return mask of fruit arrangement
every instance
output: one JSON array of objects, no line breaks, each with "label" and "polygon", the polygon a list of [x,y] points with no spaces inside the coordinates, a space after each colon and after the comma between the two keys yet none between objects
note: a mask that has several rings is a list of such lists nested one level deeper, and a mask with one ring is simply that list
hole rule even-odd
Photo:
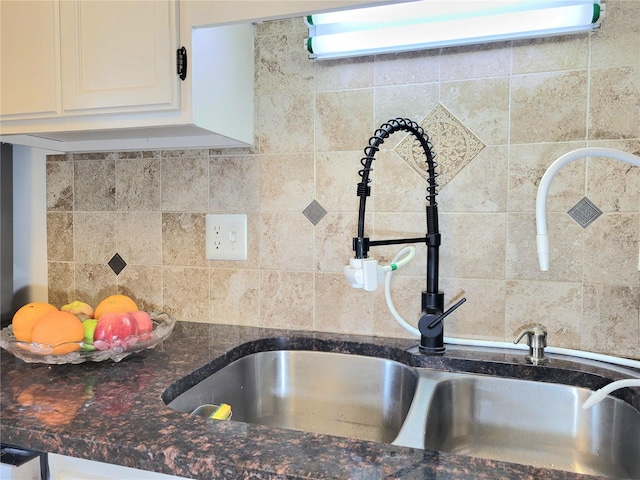
[{"label": "fruit arrangement", "polygon": [[67,363],[63,360],[50,362],[52,356],[69,356],[73,363],[80,363],[82,354],[101,354],[88,359],[99,361],[108,357],[118,361],[129,353],[152,347],[171,333],[174,321],[165,314],[160,314],[160,319],[153,319],[150,314],[139,309],[134,300],[125,295],[118,294],[109,296],[101,301],[95,309],[87,303],[80,301],[74,301],[59,308],[44,302],[32,302],[23,306],[14,314],[11,326],[3,330],[0,339],[0,345],[25,361],[35,361],[19,350],[28,350],[29,354],[47,356],[47,363]]}]

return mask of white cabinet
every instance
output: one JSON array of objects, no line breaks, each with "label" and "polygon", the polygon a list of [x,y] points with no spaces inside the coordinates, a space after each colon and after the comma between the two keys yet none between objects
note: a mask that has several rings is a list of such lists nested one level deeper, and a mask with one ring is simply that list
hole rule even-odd
[{"label": "white cabinet", "polygon": [[176,51],[178,44],[177,7],[175,1],[116,1],[110,2],[72,1],[65,0],[60,3],[62,87],[62,103],[64,116],[91,113],[143,111],[174,109],[179,107],[179,79],[176,74]]},{"label": "white cabinet", "polygon": [[57,454],[49,453],[48,458],[51,480],[120,480],[124,479],[131,480],[188,480],[187,478],[147,471],[125,467],[117,465],[71,457]]},{"label": "white cabinet", "polygon": [[[78,0],[47,0],[32,2],[1,0],[2,16],[2,98],[8,100],[0,105],[0,139],[5,142],[65,152],[244,146],[253,143],[253,25],[247,24],[207,28],[193,35],[194,25],[180,20],[179,7],[189,5],[189,0],[180,5],[176,0],[104,1]],[[187,49],[187,77],[182,81],[177,74],[177,51],[182,45]],[[36,37],[23,46],[22,38]],[[20,25],[5,31],[5,25]],[[48,30],[41,28],[40,23],[46,23]]]},{"label": "white cabinet", "polygon": [[0,57],[1,61],[0,76],[0,110],[3,119],[25,119],[56,116],[61,114],[60,67],[59,17],[58,3],[49,1],[1,1],[0,6]]}]

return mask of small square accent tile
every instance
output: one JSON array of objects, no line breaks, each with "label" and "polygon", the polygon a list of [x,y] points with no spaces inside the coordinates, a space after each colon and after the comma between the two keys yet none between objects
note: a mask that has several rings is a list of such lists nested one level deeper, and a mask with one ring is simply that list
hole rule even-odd
[{"label": "small square accent tile", "polygon": [[117,276],[127,265],[126,263],[118,253],[117,253],[110,259],[111,260],[107,263]]},{"label": "small square accent tile", "polygon": [[[486,145],[468,128],[447,109],[442,104],[438,104],[420,123],[433,146],[433,151],[436,155],[435,161],[439,164],[435,171],[440,174],[437,181],[439,188],[443,187],[472,160],[476,157]],[[428,176],[423,149],[412,135],[408,135],[398,145],[395,150],[424,180],[428,181]]]},{"label": "small square accent tile", "polygon": [[584,228],[585,228],[598,218],[603,212],[585,196],[573,207],[567,212],[572,218]]},{"label": "small square accent tile", "polygon": [[301,212],[316,226],[320,221],[328,212],[315,200],[314,200]]}]

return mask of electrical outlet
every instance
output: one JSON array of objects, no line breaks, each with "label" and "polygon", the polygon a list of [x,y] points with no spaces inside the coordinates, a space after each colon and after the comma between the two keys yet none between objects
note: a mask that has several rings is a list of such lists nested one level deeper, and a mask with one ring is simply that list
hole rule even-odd
[{"label": "electrical outlet", "polygon": [[247,214],[206,214],[206,258],[210,260],[247,260]]}]

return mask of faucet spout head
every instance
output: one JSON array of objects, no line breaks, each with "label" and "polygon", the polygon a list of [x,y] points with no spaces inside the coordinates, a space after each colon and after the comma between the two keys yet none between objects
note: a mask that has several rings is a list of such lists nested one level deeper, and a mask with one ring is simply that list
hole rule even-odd
[{"label": "faucet spout head", "polygon": [[549,250],[549,243],[548,234],[544,234],[537,234],[536,238],[537,246],[537,252],[539,264],[540,271],[549,271],[549,259],[550,255]]}]

